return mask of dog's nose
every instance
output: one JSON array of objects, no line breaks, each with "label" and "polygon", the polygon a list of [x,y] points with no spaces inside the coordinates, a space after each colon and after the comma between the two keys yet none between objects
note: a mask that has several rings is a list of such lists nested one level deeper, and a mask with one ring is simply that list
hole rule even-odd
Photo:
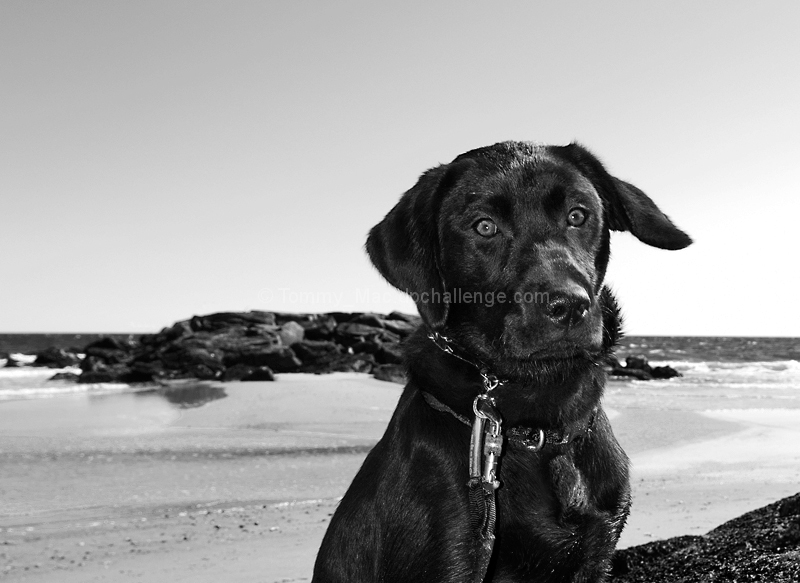
[{"label": "dog's nose", "polygon": [[588,294],[583,288],[577,286],[568,290],[557,290],[548,293],[548,298],[544,307],[544,311],[547,317],[556,324],[563,326],[571,326],[580,323],[586,315],[591,304],[591,301]]}]

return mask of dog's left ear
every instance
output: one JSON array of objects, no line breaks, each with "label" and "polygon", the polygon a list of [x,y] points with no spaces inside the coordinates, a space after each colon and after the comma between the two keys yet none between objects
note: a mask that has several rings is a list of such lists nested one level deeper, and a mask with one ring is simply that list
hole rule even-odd
[{"label": "dog's left ear", "polygon": [[395,287],[409,294],[415,302],[422,318],[434,331],[445,324],[449,310],[445,285],[439,267],[439,243],[438,222],[439,208],[444,192],[455,179],[455,170],[460,164],[454,163],[436,167],[424,173],[415,186],[408,190],[381,222],[371,229],[366,244],[366,249],[373,264],[385,279]]},{"label": "dog's left ear", "polygon": [[671,221],[645,193],[631,184],[610,175],[599,160],[584,147],[576,143],[565,146],[552,147],[550,151],[575,165],[593,184],[605,203],[610,229],[620,231],[629,231],[642,242],[655,247],[671,250],[683,249],[692,243],[692,239],[684,232],[674,225]]}]

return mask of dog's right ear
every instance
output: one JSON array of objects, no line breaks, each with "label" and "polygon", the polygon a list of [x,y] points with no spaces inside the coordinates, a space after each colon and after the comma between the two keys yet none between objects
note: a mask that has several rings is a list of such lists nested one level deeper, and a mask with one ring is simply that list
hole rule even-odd
[{"label": "dog's right ear", "polygon": [[675,225],[642,190],[629,183],[611,176],[597,157],[579,144],[573,143],[566,146],[549,147],[551,152],[568,160],[594,184],[603,200],[610,228],[617,231],[628,231],[641,241],[647,244],[661,249],[674,250],[682,249],[692,244],[692,239]]},{"label": "dog's right ear", "polygon": [[396,205],[381,222],[371,229],[366,244],[366,249],[372,262],[384,278],[395,287],[409,294],[415,302],[422,318],[433,329],[440,329],[446,321],[449,307],[445,293],[445,286],[439,266],[440,247],[438,229],[438,217],[442,194],[451,182],[448,178],[450,165],[442,165],[425,172],[414,187],[407,191]]}]

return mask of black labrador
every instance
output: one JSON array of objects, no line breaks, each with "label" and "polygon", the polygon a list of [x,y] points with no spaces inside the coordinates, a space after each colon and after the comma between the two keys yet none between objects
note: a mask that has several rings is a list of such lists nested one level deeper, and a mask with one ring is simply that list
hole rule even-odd
[{"label": "black labrador", "polygon": [[[506,142],[460,154],[453,162],[428,170],[370,233],[366,247],[373,264],[390,283],[413,296],[425,324],[406,341],[406,358],[409,380],[383,438],[369,454],[330,522],[315,564],[315,582],[591,582],[604,581],[630,506],[628,459],[615,438],[600,403],[605,381],[603,363],[620,337],[620,318],[615,300],[603,282],[609,258],[610,230],[628,231],[647,245],[674,251],[692,243],[639,188],[610,175],[597,158],[580,145],[548,146],[525,142]],[[495,473],[499,483],[492,508],[470,495],[470,447],[477,395],[488,394],[501,418],[504,444]],[[481,567],[481,538],[489,529],[495,541]],[[484,377],[501,382],[488,393]]]}]

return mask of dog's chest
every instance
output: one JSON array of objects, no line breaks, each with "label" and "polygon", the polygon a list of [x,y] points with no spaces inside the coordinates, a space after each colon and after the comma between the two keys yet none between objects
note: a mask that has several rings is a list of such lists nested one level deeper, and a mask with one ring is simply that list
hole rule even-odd
[{"label": "dog's chest", "polygon": [[575,463],[571,456],[560,455],[554,457],[548,464],[550,478],[557,498],[564,513],[569,514],[584,511],[588,508],[589,502],[588,486],[582,473]]},{"label": "dog's chest", "polygon": [[[494,581],[528,581],[534,573],[537,581],[564,581],[583,580],[581,573],[590,572],[601,566],[597,556],[604,557],[605,552],[596,553],[591,549],[613,549],[615,517],[592,504],[592,485],[571,454],[555,456],[548,460],[514,459],[512,455],[506,461],[505,474],[501,473],[502,486],[498,498],[497,562]],[[527,467],[527,475],[523,475],[523,466]]]}]

